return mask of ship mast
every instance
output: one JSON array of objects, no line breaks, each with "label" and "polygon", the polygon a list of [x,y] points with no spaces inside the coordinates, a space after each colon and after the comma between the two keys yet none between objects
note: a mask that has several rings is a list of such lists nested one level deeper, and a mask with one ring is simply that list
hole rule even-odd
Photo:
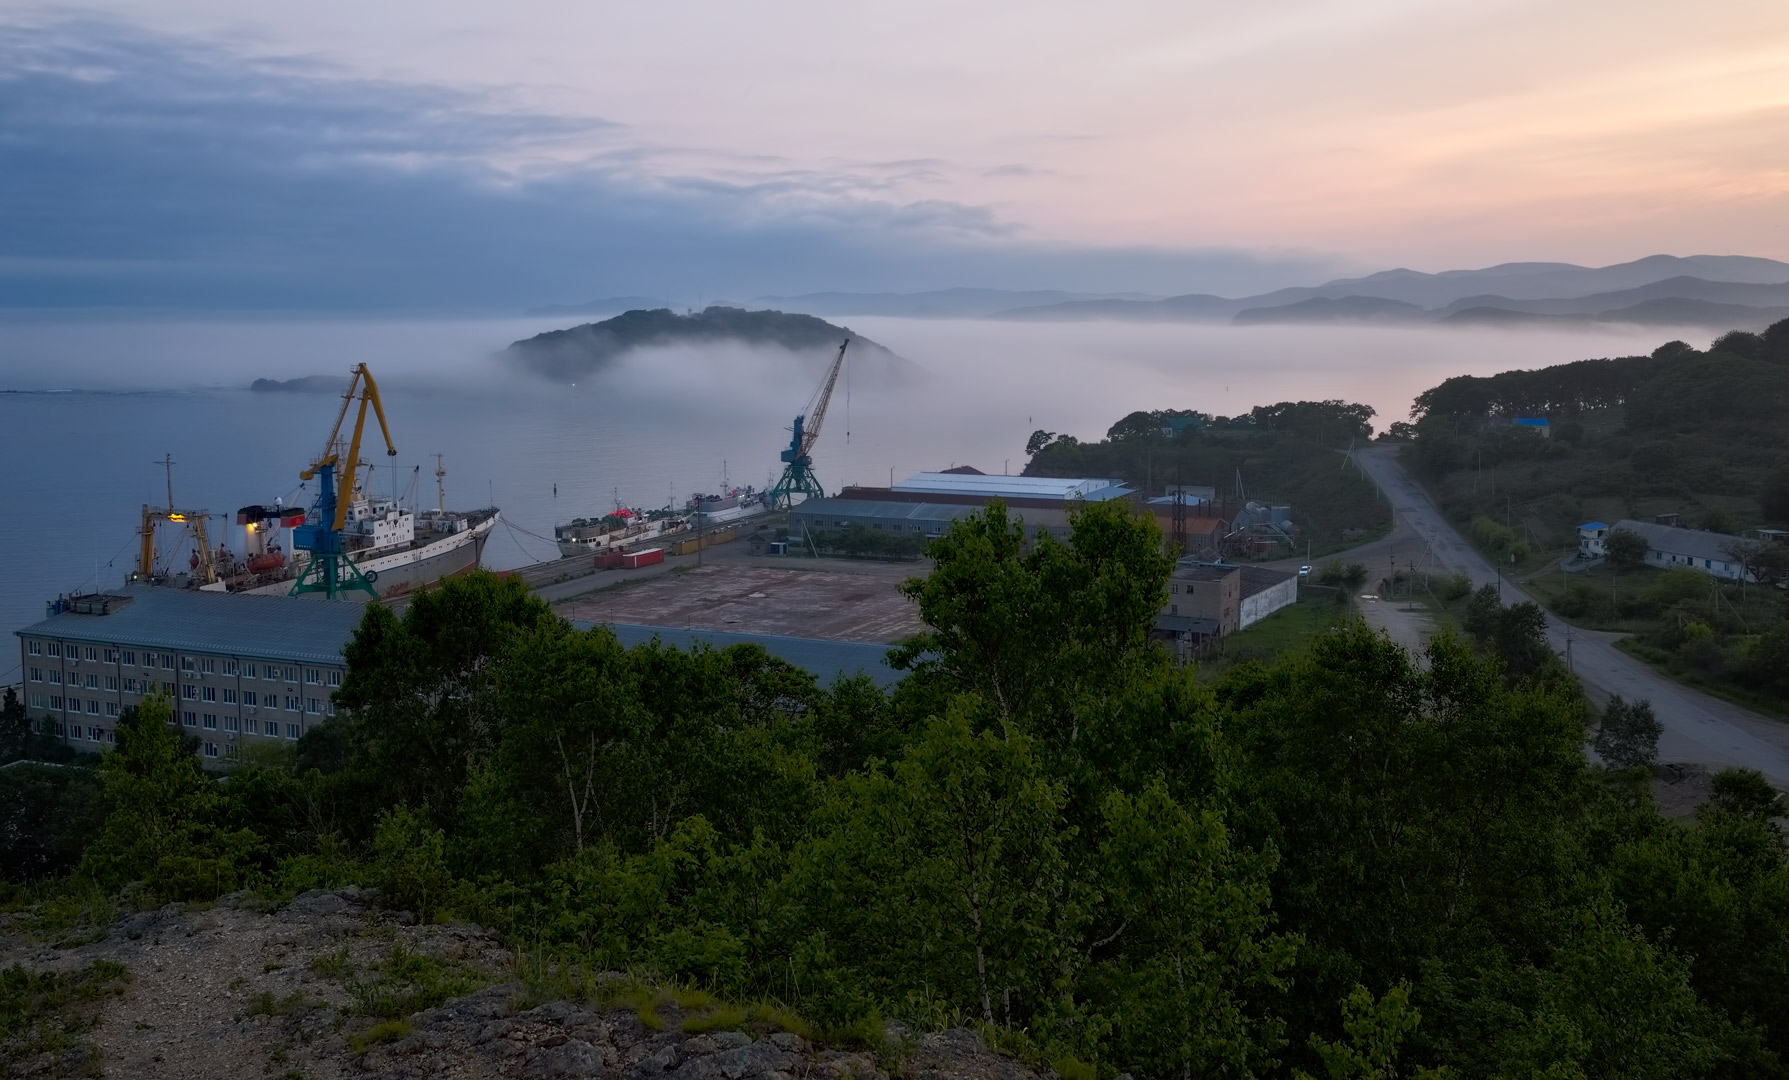
[{"label": "ship mast", "polygon": [[444,478],[446,474],[444,469],[442,453],[435,453],[437,466],[434,474],[437,482],[437,491],[438,499],[437,512],[444,512]]}]

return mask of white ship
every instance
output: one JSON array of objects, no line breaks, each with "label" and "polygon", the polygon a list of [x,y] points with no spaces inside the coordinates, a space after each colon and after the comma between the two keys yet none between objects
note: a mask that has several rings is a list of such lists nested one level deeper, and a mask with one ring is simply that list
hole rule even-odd
[{"label": "white ship", "polygon": [[600,553],[612,549],[619,549],[655,540],[666,535],[686,531],[690,528],[689,519],[668,509],[643,511],[618,505],[615,510],[599,518],[580,518],[555,527],[555,539],[561,555],[567,558]]},{"label": "white ship", "polygon": [[[240,554],[226,543],[210,548],[202,512],[167,511],[143,507],[144,550],[134,581],[208,591],[287,594],[307,567],[311,553],[294,548],[291,531],[308,523],[304,509],[273,504],[240,507],[234,523],[244,529]],[[350,502],[342,537],[343,553],[370,582],[381,598],[391,598],[479,566],[487,539],[500,520],[498,508],[457,511],[440,508],[417,511],[390,497],[362,497]],[[187,526],[176,546],[190,534],[194,542],[185,570],[158,568],[153,538],[156,524],[171,523]]]},{"label": "white ship", "polygon": [[734,522],[766,512],[768,508],[761,495],[749,487],[735,488],[719,495],[695,494],[687,504],[694,518],[696,527],[704,529]]}]

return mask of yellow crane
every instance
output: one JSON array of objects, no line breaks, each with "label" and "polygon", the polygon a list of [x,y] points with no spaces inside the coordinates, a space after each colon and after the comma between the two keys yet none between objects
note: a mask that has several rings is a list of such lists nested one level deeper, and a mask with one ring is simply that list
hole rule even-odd
[{"label": "yellow crane", "polygon": [[[343,396],[343,403],[322,452],[312,465],[300,473],[301,480],[310,481],[322,469],[334,466],[337,472],[335,511],[329,530],[338,533],[345,527],[347,508],[359,492],[359,453],[367,416],[367,407],[371,403],[387,448],[388,457],[396,455],[376,383],[366,364],[362,363],[353,368],[350,386]],[[342,425],[358,391],[359,407],[346,460],[340,460],[336,449]]]},{"label": "yellow crane", "polygon": [[[304,525],[294,530],[294,547],[311,552],[309,563],[294,584],[291,595],[320,591],[333,600],[344,590],[359,589],[377,597],[373,584],[374,574],[362,572],[344,550],[343,535],[348,507],[359,491],[359,453],[370,403],[375,413],[390,456],[396,455],[376,384],[365,363],[357,365],[335,422],[319,458],[299,474],[304,481],[320,478],[319,496],[315,506],[317,523]],[[341,426],[358,395],[359,407],[346,459],[340,458],[337,449]]]}]

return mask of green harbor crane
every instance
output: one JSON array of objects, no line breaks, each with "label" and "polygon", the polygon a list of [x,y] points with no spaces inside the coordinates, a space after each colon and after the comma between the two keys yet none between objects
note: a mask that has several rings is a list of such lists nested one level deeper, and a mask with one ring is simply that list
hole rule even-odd
[{"label": "green harbor crane", "polygon": [[850,338],[840,344],[837,354],[808,407],[793,420],[791,444],[779,454],[785,466],[782,476],[765,496],[772,510],[788,509],[793,503],[793,496],[798,494],[806,498],[824,498],[824,491],[812,470],[811,450],[819,436],[829,401],[841,370]]}]

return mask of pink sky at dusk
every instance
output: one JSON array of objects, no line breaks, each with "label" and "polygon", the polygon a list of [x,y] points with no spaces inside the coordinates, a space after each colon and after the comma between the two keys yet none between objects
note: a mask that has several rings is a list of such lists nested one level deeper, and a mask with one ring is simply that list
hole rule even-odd
[{"label": "pink sky at dusk", "polygon": [[[1434,270],[1526,259],[1605,264],[1659,252],[1789,256],[1789,3],[1746,0],[1542,3],[1537,0],[1295,0],[1273,5],[1170,3],[717,2],[614,3],[315,0],[293,5],[217,0],[101,0],[78,9],[14,6],[0,18],[17,26],[91,17],[234,57],[262,71],[303,71],[307,79],[452,89],[475,109],[608,122],[464,152],[520,183],[591,168],[643,191],[689,184],[751,188],[757,212],[825,224],[837,210],[871,205],[1028,245],[1238,250],[1367,271],[1397,265]],[[414,149],[381,164],[400,170],[428,163]]]}]

